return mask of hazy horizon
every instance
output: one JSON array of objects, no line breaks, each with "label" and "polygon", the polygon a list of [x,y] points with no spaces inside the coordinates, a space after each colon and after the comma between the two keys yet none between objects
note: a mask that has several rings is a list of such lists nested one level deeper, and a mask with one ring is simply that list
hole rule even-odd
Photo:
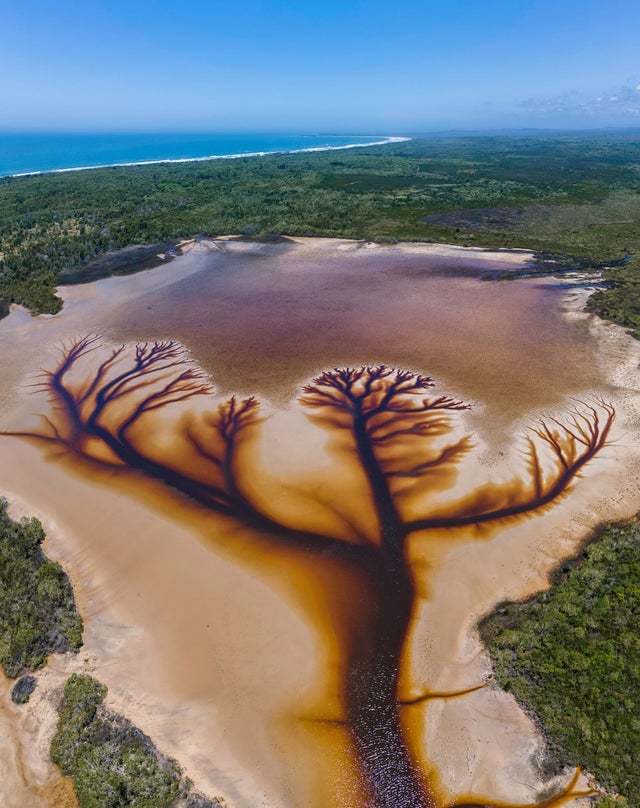
[{"label": "hazy horizon", "polygon": [[325,137],[382,137],[424,138],[444,136],[497,135],[556,134],[626,133],[633,134],[640,133],[640,120],[634,124],[616,123],[597,125],[529,126],[482,126],[436,127],[420,130],[393,130],[386,131],[363,128],[359,130],[351,129],[337,130],[296,127],[285,128],[277,127],[237,127],[225,129],[212,127],[164,128],[160,126],[128,128],[90,127],[73,129],[48,127],[3,127],[0,123],[0,135],[50,136],[63,135],[69,136],[110,135],[119,136],[134,135],[197,135],[202,136],[215,135],[291,135]]},{"label": "hazy horizon", "polygon": [[413,134],[455,130],[627,128],[640,125],[640,65],[636,33],[640,28],[640,4],[626,0],[553,3],[549,0],[470,2],[460,6],[439,0],[427,4],[412,0],[399,8],[380,0],[368,2],[280,5],[249,0],[239,9],[220,2],[195,1],[180,9],[165,0],[150,5],[137,0],[92,3],[89,7],[63,0],[54,6],[45,0],[26,0],[11,4],[3,16],[3,47],[0,56],[0,131],[73,132],[295,132],[369,134]]}]

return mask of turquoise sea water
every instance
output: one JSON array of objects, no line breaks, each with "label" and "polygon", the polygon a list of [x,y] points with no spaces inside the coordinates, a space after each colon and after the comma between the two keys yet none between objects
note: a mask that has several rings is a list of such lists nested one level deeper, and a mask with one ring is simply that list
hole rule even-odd
[{"label": "turquoise sea water", "polygon": [[364,145],[387,140],[384,136],[259,134],[219,134],[153,133],[137,134],[129,133],[51,134],[39,133],[17,134],[0,133],[0,176],[37,172],[54,171],[132,163],[198,159],[270,152],[285,152],[302,150]]}]

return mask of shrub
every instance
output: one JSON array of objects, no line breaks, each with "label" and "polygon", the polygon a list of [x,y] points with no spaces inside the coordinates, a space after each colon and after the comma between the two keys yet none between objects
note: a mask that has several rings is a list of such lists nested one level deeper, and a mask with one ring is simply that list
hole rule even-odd
[{"label": "shrub", "polygon": [[[609,525],[574,563],[565,564],[555,577],[551,588],[524,603],[504,604],[481,624],[481,635],[492,656],[497,681],[537,717],[548,738],[552,752],[559,763],[578,765],[593,773],[604,787],[625,796],[630,806],[640,806],[640,660],[640,524]],[[625,803],[604,800],[602,806],[619,806]]]},{"label": "shrub", "polygon": [[18,522],[9,519],[6,500],[0,500],[0,662],[7,676],[16,677],[24,672],[36,669],[45,663],[48,655],[54,652],[78,651],[82,644],[82,621],[77,611],[71,585],[61,566],[47,559],[41,548],[45,536],[41,523],[36,519],[23,519]]},{"label": "shrub", "polygon": [[160,754],[150,739],[126,719],[106,708],[103,703],[107,690],[105,686],[88,675],[74,674],[66,681],[56,732],[51,745],[51,757],[65,775],[72,777],[80,808],[172,808],[178,804],[198,804],[203,808],[221,808],[219,803],[191,793],[191,784],[175,761]]}]

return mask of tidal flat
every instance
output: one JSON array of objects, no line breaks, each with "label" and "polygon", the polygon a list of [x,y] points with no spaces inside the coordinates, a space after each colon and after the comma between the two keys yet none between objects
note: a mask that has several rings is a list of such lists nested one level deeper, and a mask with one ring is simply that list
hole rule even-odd
[{"label": "tidal flat", "polygon": [[[492,280],[497,274],[518,273],[533,261],[532,253],[414,244],[382,245],[325,239],[294,239],[266,245],[228,238],[184,242],[183,255],[154,270],[60,289],[65,305],[60,315],[33,318],[18,306],[0,323],[2,428],[23,436],[4,436],[0,486],[15,506],[38,516],[47,528],[47,554],[63,564],[73,583],[86,630],[81,669],[96,672],[109,688],[109,706],[125,715],[182,765],[200,791],[222,796],[230,806],[360,806],[403,804],[401,795],[380,796],[363,737],[351,678],[380,609],[378,585],[346,558],[343,547],[378,546],[380,511],[352,447],[342,387],[328,414],[318,402],[341,383],[358,392],[370,377],[322,377],[333,368],[400,368],[434,379],[413,391],[432,420],[399,424],[401,443],[377,448],[404,523],[421,523],[428,502],[430,526],[407,534],[404,549],[411,593],[408,621],[393,673],[400,744],[425,795],[406,799],[406,805],[512,805],[578,802],[592,792],[587,772],[544,775],[544,739],[513,698],[492,685],[489,662],[477,634],[478,620],[505,599],[522,599],[546,586],[549,573],[603,521],[629,517],[640,508],[638,480],[640,416],[634,380],[640,349],[623,331],[582,312],[584,293],[551,279]],[[85,422],[69,431],[63,401],[37,372],[54,370],[77,342],[90,333],[100,335],[69,373],[84,407],[139,343],[176,340],[208,388],[196,397],[178,395],[136,425],[134,437],[151,466],[129,464],[96,434],[83,433]],[[269,539],[265,522],[248,524],[166,483],[169,472],[203,481],[219,459],[209,431],[230,413],[219,405],[231,394],[261,402],[261,409],[237,445],[236,485],[255,510],[302,540]],[[543,438],[535,458],[525,437],[544,420],[551,430],[597,413],[601,432],[608,423],[605,405],[616,414],[601,448],[551,497],[557,463],[572,467],[583,448],[562,430],[563,455]],[[5,759],[1,765],[9,781],[35,779],[39,791],[57,776],[52,768]],[[2,718],[24,741],[40,730],[3,700]],[[379,426],[377,439],[388,444],[392,419],[410,417],[406,396]],[[114,436],[129,416],[121,398],[102,422]],[[375,408],[393,376],[378,375],[370,384]],[[309,552],[310,534],[334,537],[328,552]],[[413,438],[434,436],[432,454],[415,454]],[[122,352],[93,387],[103,362],[122,345]],[[475,516],[510,511],[479,526]]]}]

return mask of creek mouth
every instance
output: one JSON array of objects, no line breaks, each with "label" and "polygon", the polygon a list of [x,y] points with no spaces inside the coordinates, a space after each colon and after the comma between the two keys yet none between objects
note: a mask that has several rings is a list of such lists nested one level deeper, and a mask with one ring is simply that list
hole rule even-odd
[{"label": "creek mouth", "polygon": [[[535,489],[518,453],[517,428],[528,414],[564,413],[570,394],[592,402],[596,393],[614,400],[619,421],[626,416],[596,339],[562,316],[564,293],[534,280],[493,285],[454,270],[462,262],[499,262],[507,257],[408,248],[356,249],[348,243],[319,244],[315,240],[281,249],[268,245],[206,243],[148,274],[66,289],[66,309],[56,318],[25,323],[13,316],[0,326],[0,341],[16,384],[9,388],[5,429],[25,429],[25,402],[14,337],[21,334],[22,368],[55,367],[51,344],[92,330],[104,333],[107,356],[111,345],[169,337],[189,346],[190,359],[213,374],[216,401],[176,402],[153,417],[153,428],[131,432],[152,464],[143,469],[99,442],[105,437],[96,432],[73,454],[67,447],[5,438],[12,466],[1,471],[2,486],[34,502],[61,526],[59,551],[92,582],[84,597],[95,627],[88,641],[100,656],[108,643],[108,622],[145,629],[132,633],[121,661],[110,667],[108,686],[117,700],[140,688],[149,695],[136,722],[192,772],[203,791],[208,781],[234,805],[266,792],[268,805],[397,805],[531,803],[545,787],[530,760],[536,731],[509,701],[488,688],[476,689],[489,672],[474,648],[473,616],[506,596],[543,585],[548,563],[566,553],[618,480],[605,461],[590,466],[574,492],[539,518],[476,531],[472,518],[454,537],[440,524],[428,542],[412,538],[384,573],[355,574],[342,549],[309,557],[304,542],[284,541],[266,551],[264,538],[275,523],[308,534],[336,534],[353,557],[365,540],[382,547],[384,533],[400,535],[388,511],[380,513],[370,457],[360,464],[341,427],[328,430],[293,401],[293,392],[323,369],[378,361],[437,377],[436,398],[443,390],[477,403],[473,411],[459,413],[464,432],[472,432],[475,460],[460,431],[450,435],[461,456],[430,469],[429,482],[444,509],[487,480],[510,480],[516,470]],[[238,486],[267,520],[239,530],[226,513],[206,514],[190,492],[152,473],[162,463],[175,474],[184,468],[184,427],[216,411],[229,392],[260,397],[270,417],[239,447]],[[371,738],[392,737],[400,756],[380,760]],[[505,744],[480,716],[487,711],[508,727]],[[29,411],[52,414],[44,391],[29,400]],[[405,518],[419,520],[418,502],[403,502]],[[121,410],[99,422],[116,434]],[[188,466],[202,482],[208,472],[189,455]],[[393,784],[413,789],[411,798],[393,794]],[[432,457],[411,457],[413,467],[433,461],[440,450]],[[150,661],[145,678],[138,662],[142,652]],[[550,785],[559,795],[568,777]],[[496,491],[482,490],[497,509]],[[628,508],[635,494],[631,491],[619,508]],[[581,521],[569,536],[576,512]],[[381,664],[392,645],[391,663]],[[91,378],[81,371],[73,383]]]}]

